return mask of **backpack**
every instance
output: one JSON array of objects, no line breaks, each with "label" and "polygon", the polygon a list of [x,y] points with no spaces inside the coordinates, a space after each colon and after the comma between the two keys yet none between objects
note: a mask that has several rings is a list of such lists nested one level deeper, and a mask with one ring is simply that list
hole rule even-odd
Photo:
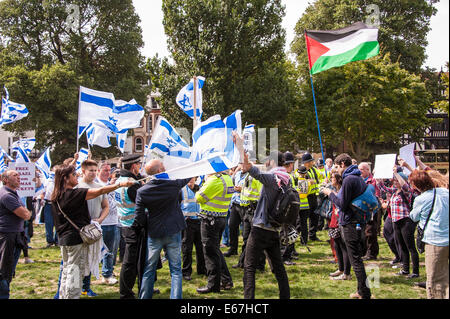
[{"label": "backpack", "polygon": [[298,216],[300,204],[299,199],[299,195],[296,189],[289,184],[288,186],[282,186],[277,197],[277,199],[272,209],[269,209],[267,217],[270,224],[275,227],[279,227],[283,225],[295,225]]},{"label": "backpack", "polygon": [[379,204],[378,200],[375,195],[375,189],[373,185],[369,184],[363,193],[357,197],[351,202],[351,206],[355,216],[357,220],[360,224],[364,225],[373,219],[373,214],[374,216],[379,208]]}]

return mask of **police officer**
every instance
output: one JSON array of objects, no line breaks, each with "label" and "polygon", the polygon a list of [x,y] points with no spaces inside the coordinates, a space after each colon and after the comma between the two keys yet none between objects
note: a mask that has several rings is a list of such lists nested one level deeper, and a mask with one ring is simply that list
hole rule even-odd
[{"label": "police officer", "polygon": [[197,292],[203,294],[213,292],[220,292],[220,289],[228,290],[233,287],[232,278],[223,255],[220,249],[220,243],[223,232],[225,228],[227,214],[234,191],[234,186],[231,177],[223,173],[217,173],[208,176],[205,183],[195,195],[196,201],[200,204],[201,230],[201,234],[206,267],[208,279],[208,284],[204,287],[197,288]]},{"label": "police officer", "polygon": [[317,160],[316,165],[318,170],[320,174],[320,179],[322,184],[325,180],[331,181],[330,180],[330,172],[327,171],[324,164],[324,160],[321,158]]},{"label": "police officer", "polygon": [[306,166],[302,165],[296,170],[295,175],[297,183],[297,190],[299,194],[300,201],[300,205],[299,218],[297,226],[297,230],[300,235],[301,244],[306,245],[308,240],[308,227],[307,220],[310,215],[310,212],[308,199],[308,195],[313,193],[312,185],[310,183],[311,180],[307,179],[306,180],[307,172]]},{"label": "police officer", "polygon": [[191,280],[192,268],[192,253],[193,247],[195,244],[196,252],[197,275],[206,275],[206,270],[201,239],[200,222],[200,218],[198,215],[200,212],[200,208],[198,203],[196,203],[195,197],[195,193],[199,190],[199,186],[195,184],[195,178],[192,178],[186,186],[182,188],[181,192],[182,198],[181,207],[187,226],[183,233],[182,245],[183,261],[182,271],[183,275],[183,279],[188,281]]},{"label": "police officer", "polygon": [[305,153],[302,157],[302,165],[306,166],[307,172],[307,179],[311,179],[312,189],[312,193],[307,196],[309,205],[310,212],[309,231],[309,240],[314,241],[320,241],[316,234],[318,229],[319,219],[319,215],[314,213],[317,207],[317,198],[319,194],[319,186],[321,182],[320,177],[320,173],[316,167],[314,167],[314,159],[310,153]]},{"label": "police officer", "polygon": [[[125,243],[125,251],[120,276],[120,299],[134,299],[135,295],[133,289],[137,277],[138,261],[138,226],[135,222],[135,203],[137,191],[141,184],[137,182],[133,186],[126,188],[120,188],[115,191],[116,206],[122,233]],[[120,172],[120,176],[116,182],[128,181],[138,181],[140,176],[139,173],[141,165],[140,155],[136,154],[132,154],[123,157],[121,161],[122,165]]]}]

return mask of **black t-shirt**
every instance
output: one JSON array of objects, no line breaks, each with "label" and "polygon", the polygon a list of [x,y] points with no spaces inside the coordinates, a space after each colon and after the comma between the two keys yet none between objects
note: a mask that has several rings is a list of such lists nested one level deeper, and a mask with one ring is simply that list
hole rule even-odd
[{"label": "black t-shirt", "polygon": [[[86,225],[90,224],[91,219],[89,214],[86,197],[88,190],[87,188],[78,188],[74,189],[67,189],[58,200],[58,202],[62,210],[71,220],[74,223],[80,228],[84,227]],[[58,237],[58,244],[62,246],[74,246],[83,243],[78,231],[64,216],[59,210],[57,203],[53,201],[52,209],[56,230]]]}]

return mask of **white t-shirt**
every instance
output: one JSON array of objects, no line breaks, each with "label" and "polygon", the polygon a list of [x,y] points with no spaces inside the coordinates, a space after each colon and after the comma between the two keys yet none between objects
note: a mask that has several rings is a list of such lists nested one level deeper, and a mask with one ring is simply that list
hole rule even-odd
[{"label": "white t-shirt", "polygon": [[[103,226],[116,225],[120,225],[118,217],[114,192],[111,192],[106,195],[108,199],[109,207],[109,212],[107,216],[104,220],[101,225]],[[110,185],[108,184],[110,183],[105,183],[100,180],[100,179],[96,178],[96,182],[102,186]]]},{"label": "white t-shirt", "polygon": [[[100,217],[102,209],[101,205],[102,201],[106,198],[106,195],[104,194],[93,199],[87,200],[88,209],[91,217],[91,219],[97,219]],[[89,183],[87,183],[83,181],[81,181],[77,186],[77,188],[99,188],[103,186],[95,182]]]}]

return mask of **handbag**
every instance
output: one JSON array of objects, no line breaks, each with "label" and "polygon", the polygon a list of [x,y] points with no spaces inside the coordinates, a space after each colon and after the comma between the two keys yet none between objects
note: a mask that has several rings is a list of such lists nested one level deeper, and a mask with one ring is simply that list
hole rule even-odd
[{"label": "handbag", "polygon": [[80,229],[62,210],[59,204],[59,202],[57,202],[58,207],[61,212],[64,216],[79,232],[81,238],[85,244],[90,245],[96,242],[102,238],[102,233],[101,229],[97,228],[95,224],[89,224],[84,226]]},{"label": "handbag", "polygon": [[339,228],[329,228],[328,231],[329,237],[334,239],[342,237],[341,236]]},{"label": "handbag", "polygon": [[433,211],[436,195],[436,191],[434,188],[434,195],[432,204],[431,209],[428,215],[425,223],[423,229],[419,226],[417,228],[417,235],[416,242],[417,250],[421,253],[423,253],[425,250],[425,243],[422,241],[424,236],[424,232],[429,220],[431,215]]}]

